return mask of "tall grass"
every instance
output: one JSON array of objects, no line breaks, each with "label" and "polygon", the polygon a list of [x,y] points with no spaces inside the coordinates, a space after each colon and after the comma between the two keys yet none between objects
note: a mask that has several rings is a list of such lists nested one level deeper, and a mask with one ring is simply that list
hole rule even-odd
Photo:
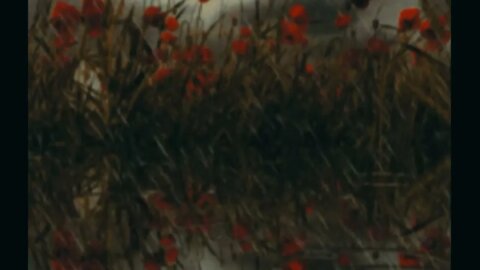
[{"label": "tall grass", "polygon": [[[327,243],[339,243],[335,250],[360,245],[351,238],[352,233],[364,240],[368,231],[385,230],[382,241],[398,241],[400,250],[417,251],[421,229],[430,226],[446,232],[450,223],[450,131],[451,115],[449,51],[437,42],[433,44],[416,30],[399,32],[393,41],[376,36],[380,46],[355,42],[346,28],[344,37],[323,44],[303,43],[305,31],[286,31],[281,19],[264,21],[258,14],[252,25],[243,25],[235,18],[220,21],[205,32],[197,31],[198,21],[183,21],[182,0],[166,11],[179,20],[180,26],[169,34],[177,36],[174,42],[159,41],[158,48],[150,49],[142,38],[149,20],[140,26],[133,22],[133,10],[124,10],[123,1],[106,1],[104,7],[90,9],[100,13],[80,12],[84,22],[67,24],[63,13],[60,22],[68,25],[68,33],[54,30],[55,18],[38,17],[29,32],[28,126],[29,206],[29,246],[39,269],[48,269],[48,262],[88,263],[93,260],[109,270],[115,257],[125,258],[140,251],[148,262],[167,263],[167,248],[149,255],[145,248],[146,230],[155,228],[161,238],[172,233],[202,240],[223,232],[237,244],[253,244],[253,253],[279,255],[286,240],[303,236]],[[436,19],[440,14],[425,6],[422,15],[430,18],[435,37],[440,37],[448,26]],[[94,89],[78,78],[80,64],[95,74],[100,86]],[[421,261],[427,265],[448,259],[448,254],[439,248]],[[221,39],[224,46],[211,53],[205,42]],[[293,24],[302,25],[289,14],[290,5],[285,5],[283,15]],[[234,236],[230,231],[240,225],[249,236]],[[75,43],[58,45],[58,39],[74,37]],[[163,18],[154,25],[161,33],[166,27]],[[251,27],[251,34],[240,36],[240,27]],[[76,242],[64,240],[66,232],[73,232]],[[417,226],[407,223],[414,216]],[[98,36],[92,37],[93,30],[101,31]],[[102,251],[95,254],[95,244]],[[87,245],[92,239],[99,243]]]}]

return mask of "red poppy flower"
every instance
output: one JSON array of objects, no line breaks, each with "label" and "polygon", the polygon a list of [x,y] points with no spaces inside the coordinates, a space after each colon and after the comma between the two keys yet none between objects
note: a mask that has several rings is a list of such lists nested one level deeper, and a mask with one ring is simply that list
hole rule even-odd
[{"label": "red poppy flower", "polygon": [[173,247],[175,243],[175,238],[173,236],[169,235],[169,236],[164,237],[159,240],[160,245],[165,249],[169,249]]},{"label": "red poppy flower", "polygon": [[308,16],[305,7],[301,4],[295,4],[289,8],[289,15],[293,22],[299,26],[302,31],[306,31],[308,24]]},{"label": "red poppy flower", "polygon": [[[305,72],[310,75],[312,75],[314,72],[314,68],[313,64],[306,64],[305,68]],[[313,207],[310,203],[309,205],[307,205],[305,209],[308,216],[309,215],[313,212]]]},{"label": "red poppy flower", "polygon": [[[50,16],[50,20],[54,25],[57,31],[62,31],[67,29],[64,28],[72,27],[76,27],[80,21],[81,17],[80,13],[75,6],[72,5],[63,1],[57,1],[53,8]],[[60,29],[57,28],[55,24],[57,22],[61,22],[61,25],[58,25]]]},{"label": "red poppy flower", "polygon": [[206,3],[210,0],[199,0],[199,2],[203,4],[204,3]]},{"label": "red poppy flower", "polygon": [[233,232],[232,230],[233,238],[236,240],[244,240],[248,235],[248,231],[243,225],[239,224],[235,224],[233,227]]},{"label": "red poppy flower", "polygon": [[339,13],[336,18],[335,22],[335,26],[340,29],[343,29],[349,26],[352,20],[352,16],[349,14]]},{"label": "red poppy flower", "polygon": [[298,241],[291,241],[284,244],[282,250],[282,256],[290,256],[300,252],[304,249],[304,245]]},{"label": "red poppy flower", "polygon": [[68,34],[66,33],[62,35],[58,35],[54,40],[54,47],[61,50],[66,49],[76,44],[77,42],[75,38],[72,34]]},{"label": "red poppy flower", "polygon": [[240,28],[240,37],[244,38],[248,38],[251,37],[252,33],[252,29],[248,26],[244,26]]},{"label": "red poppy flower", "polygon": [[420,25],[420,29],[419,29],[422,36],[426,40],[425,49],[428,51],[435,51],[441,49],[443,44],[449,43],[450,39],[450,32],[444,29],[441,29],[441,36],[439,39],[431,26],[431,24],[429,20],[423,20],[421,24]]},{"label": "red poppy flower", "polygon": [[169,31],[163,31],[162,33],[161,31],[160,38],[161,40],[166,43],[172,43],[176,40],[176,36],[171,32]]},{"label": "red poppy flower", "polygon": [[446,15],[442,15],[438,17],[438,21],[440,26],[443,27],[447,27],[448,21],[447,22],[447,17]]},{"label": "red poppy flower", "polygon": [[193,46],[182,52],[180,51],[175,51],[173,54],[173,58],[177,61],[184,61],[188,63],[193,63],[198,61],[201,63],[206,64],[211,62],[213,58],[213,56],[212,52],[208,47],[204,46]]},{"label": "red poppy flower", "polygon": [[144,269],[147,270],[161,270],[161,266],[157,263],[152,261],[149,261],[144,263]]},{"label": "red poppy flower", "polygon": [[249,252],[253,250],[253,245],[249,242],[243,242],[242,241],[241,246],[242,251],[246,253],[247,252]]},{"label": "red poppy flower", "polygon": [[289,262],[288,262],[287,266],[287,270],[303,270],[304,268],[304,264],[300,262],[297,260],[293,260]]},{"label": "red poppy flower", "polygon": [[175,264],[177,260],[178,254],[178,250],[175,248],[171,248],[165,252],[165,260],[168,266]]},{"label": "red poppy flower", "polygon": [[351,265],[351,262],[349,256],[345,254],[340,254],[338,258],[337,259],[337,264],[343,267],[346,267]]},{"label": "red poppy flower", "polygon": [[419,259],[413,256],[404,255],[406,254],[400,252],[398,255],[398,262],[400,267],[409,268],[416,268],[421,267],[421,265]]},{"label": "red poppy flower", "polygon": [[144,10],[143,19],[146,24],[154,26],[158,26],[161,22],[163,17],[163,13],[161,11],[160,7],[154,6],[149,6]]},{"label": "red poppy flower", "polygon": [[406,31],[411,30],[418,29],[420,25],[420,9],[416,8],[406,8],[401,11],[399,16],[398,23],[398,31]]},{"label": "red poppy flower", "polygon": [[387,53],[389,50],[389,46],[385,41],[381,39],[376,37],[373,37],[369,39],[367,43],[367,50],[371,53]]},{"label": "red poppy flower", "polygon": [[437,40],[439,41],[444,44],[449,42],[450,40],[450,31],[446,30],[443,25],[439,25],[444,29],[440,29],[441,31],[441,36],[438,40],[437,36],[434,31],[429,20],[425,20],[424,19],[420,25],[420,29],[419,29],[422,36],[423,37],[427,40]]},{"label": "red poppy flower", "polygon": [[285,42],[289,44],[306,44],[307,40],[305,36],[305,32],[295,23],[291,22],[287,20],[283,20],[281,24],[282,32],[282,38],[283,42]]},{"label": "red poppy flower", "polygon": [[103,32],[103,15],[105,11],[105,6],[103,0],[83,0],[82,11],[82,15],[84,19],[87,29],[89,35],[94,38],[99,37]]},{"label": "red poppy flower", "polygon": [[176,31],[179,27],[179,23],[175,16],[170,15],[165,18],[165,24],[166,28],[170,31]]},{"label": "red poppy flower", "polygon": [[60,260],[55,259],[50,261],[50,266],[52,270],[65,270],[67,269],[64,265]]},{"label": "red poppy flower", "polygon": [[351,0],[351,1],[355,6],[356,7],[360,9],[365,9],[369,4],[369,0]]},{"label": "red poppy flower", "polygon": [[232,41],[232,49],[235,54],[240,55],[244,55],[247,53],[249,46],[249,45],[248,41],[242,40],[238,39],[240,40],[236,40]]},{"label": "red poppy flower", "polygon": [[69,4],[63,1],[58,1],[53,8],[50,17],[50,21],[57,34],[57,36],[54,41],[55,47],[60,49],[67,48],[75,44],[76,40],[74,34],[77,28],[81,18],[80,13],[75,6]]}]

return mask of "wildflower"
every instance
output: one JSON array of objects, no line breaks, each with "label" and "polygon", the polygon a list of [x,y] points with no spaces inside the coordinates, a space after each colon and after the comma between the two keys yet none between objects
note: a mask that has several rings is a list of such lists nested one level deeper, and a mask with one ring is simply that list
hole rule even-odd
[{"label": "wildflower", "polygon": [[398,23],[398,31],[402,32],[403,31],[418,29],[420,25],[420,9],[416,8],[406,8],[401,11],[399,16]]},{"label": "wildflower", "polygon": [[446,15],[442,15],[438,17],[438,21],[440,26],[443,27],[447,27],[448,21],[447,22],[447,17]]},{"label": "wildflower", "polygon": [[160,245],[165,249],[168,249],[174,246],[175,242],[175,238],[171,235],[164,237],[159,240]]},{"label": "wildflower", "polygon": [[54,44],[55,48],[60,49],[65,49],[70,47],[76,44],[76,40],[74,36],[70,35],[58,35],[54,40]]},{"label": "wildflower", "polygon": [[172,15],[165,17],[165,25],[167,29],[168,30],[174,32],[172,31],[176,31],[179,27],[179,25],[178,21],[175,16],[170,16]]},{"label": "wildflower", "polygon": [[360,9],[365,9],[369,4],[369,0],[351,0],[351,1],[355,6],[356,7]]},{"label": "wildflower", "polygon": [[301,4],[294,4],[289,10],[289,15],[295,24],[297,24],[302,31],[306,31],[308,24],[308,16],[305,7]]},{"label": "wildflower", "polygon": [[282,256],[290,256],[300,252],[304,249],[304,242],[302,241],[297,240],[293,240],[284,244],[282,250]]},{"label": "wildflower", "polygon": [[240,37],[244,38],[248,38],[251,37],[252,33],[252,29],[248,26],[244,26],[240,28]]},{"label": "wildflower", "polygon": [[75,44],[76,42],[74,35],[79,23],[81,18],[80,13],[74,6],[67,3],[63,1],[58,1],[53,8],[50,17],[50,21],[57,34],[54,44],[56,48],[66,48],[71,46]]},{"label": "wildflower", "polygon": [[[306,64],[305,68],[305,72],[310,75],[312,75],[314,73],[314,69],[313,64]],[[313,212],[313,207],[312,210]]]},{"label": "wildflower", "polygon": [[349,26],[352,20],[352,16],[348,14],[340,13],[339,13],[336,18],[335,21],[335,26],[339,29],[343,29]]},{"label": "wildflower", "polygon": [[245,239],[248,235],[248,231],[243,225],[239,224],[235,224],[233,227],[233,238],[237,240],[241,240]]},{"label": "wildflower", "polygon": [[155,6],[148,6],[144,11],[143,17],[143,21],[148,25],[154,26],[158,26],[161,22],[163,17],[163,13],[162,13],[160,8]]},{"label": "wildflower", "polygon": [[421,266],[420,263],[419,259],[413,256],[409,256],[401,252],[398,255],[398,262],[400,267],[411,268],[417,268]]},{"label": "wildflower", "polygon": [[236,40],[232,41],[232,49],[235,54],[240,55],[245,55],[247,52],[249,45],[249,44],[247,41],[238,39],[239,40]]},{"label": "wildflower", "polygon": [[199,1],[201,4],[206,3],[210,0],[199,0]]},{"label": "wildflower", "polygon": [[64,263],[59,260],[58,260],[55,259],[50,261],[50,266],[52,270],[64,270],[68,269],[64,266]]},{"label": "wildflower", "polygon": [[305,32],[295,23],[291,22],[287,20],[283,20],[281,24],[282,34],[282,38],[283,42],[285,42],[289,44],[306,44],[307,40],[305,36]]},{"label": "wildflower", "polygon": [[193,63],[198,61],[204,64],[210,63],[212,61],[213,57],[212,51],[207,47],[205,46],[201,46],[195,45],[191,47],[182,52],[183,51],[174,51],[173,56],[174,60],[179,61],[184,61],[188,63]]},{"label": "wildflower", "polygon": [[389,51],[389,47],[387,43],[383,40],[379,38],[375,37],[371,37],[367,42],[367,50],[371,53],[386,53]]},{"label": "wildflower", "polygon": [[178,250],[175,248],[170,248],[172,249],[168,249],[165,253],[165,262],[170,266],[176,263],[178,255]]},{"label": "wildflower", "polygon": [[304,267],[303,263],[302,263],[297,260],[293,260],[289,262],[288,261],[287,268],[289,270],[303,270],[304,268]]},{"label": "wildflower", "polygon": [[426,40],[426,50],[431,51],[433,51],[441,49],[443,45],[449,42],[450,40],[450,32],[446,30],[442,27],[444,29],[440,29],[441,33],[440,32],[441,36],[442,37],[438,38],[437,35],[431,26],[431,24],[429,20],[423,20],[421,24],[420,25],[420,33],[422,37]]},{"label": "wildflower", "polygon": [[87,29],[89,35],[94,38],[99,37],[103,32],[103,15],[105,11],[105,6],[103,0],[83,0],[82,11],[82,15],[84,19]]},{"label": "wildflower", "polygon": [[161,270],[161,266],[157,263],[152,261],[148,261],[144,263],[144,269],[147,270]]},{"label": "wildflower", "polygon": [[166,43],[171,43],[175,41],[176,39],[176,37],[172,32],[168,31],[163,31],[162,33],[161,31],[160,38],[161,40]]}]

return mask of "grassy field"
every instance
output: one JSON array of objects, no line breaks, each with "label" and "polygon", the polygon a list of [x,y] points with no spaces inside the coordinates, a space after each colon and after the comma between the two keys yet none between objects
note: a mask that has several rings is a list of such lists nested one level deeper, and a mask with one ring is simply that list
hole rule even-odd
[{"label": "grassy field", "polygon": [[[264,257],[273,265],[292,270],[305,269],[303,256],[310,246],[319,247],[337,254],[339,266],[351,264],[349,253],[376,243],[396,243],[399,266],[438,269],[450,260],[450,147],[451,107],[450,72],[450,13],[427,0],[418,8],[406,8],[397,13],[395,26],[371,21],[372,35],[362,40],[352,34],[353,22],[357,15],[368,10],[371,1],[352,0],[350,6],[341,8],[332,23],[337,31],[333,37],[319,40],[312,36],[310,9],[299,3],[276,1],[280,16],[264,18],[257,12],[225,18],[206,30],[200,31],[201,15],[192,19],[185,17],[182,0],[175,5],[147,6],[139,17],[121,1],[86,0],[76,7],[63,1],[54,1],[48,15],[36,17],[29,32],[28,68],[29,144],[29,249],[37,269],[113,269],[117,259],[143,258],[145,270],[163,266],[181,270],[182,264],[179,247],[204,246],[219,256],[209,245],[210,239],[219,237],[229,243],[233,253]],[[158,33],[158,42],[155,47],[146,46],[145,35],[147,31]],[[151,248],[148,238],[154,233],[155,248]],[[194,5],[207,6],[211,1],[199,1]],[[239,18],[250,15],[249,24]],[[96,83],[93,87],[85,82],[91,79]]]}]

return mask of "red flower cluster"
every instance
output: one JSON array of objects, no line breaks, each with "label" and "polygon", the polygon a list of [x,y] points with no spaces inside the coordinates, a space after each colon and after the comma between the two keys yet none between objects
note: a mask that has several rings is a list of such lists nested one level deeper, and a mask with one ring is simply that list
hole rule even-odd
[{"label": "red flower cluster", "polygon": [[452,34],[446,28],[446,22],[445,17],[441,16],[438,21],[441,28],[439,32],[440,36],[437,35],[431,25],[430,20],[426,19],[421,22],[420,27],[420,33],[422,37],[426,40],[426,44],[425,49],[429,51],[435,51],[441,49],[443,45],[447,44],[450,40]]},{"label": "red flower cluster", "polygon": [[81,19],[81,15],[79,11],[74,6],[63,1],[58,1],[53,8],[50,17],[50,22],[57,33],[57,37],[54,41],[56,47],[60,49],[70,47],[76,43],[75,37],[75,33],[77,29],[79,23]]},{"label": "red flower cluster", "polygon": [[232,49],[235,54],[240,55],[245,55],[247,52],[249,48],[249,43],[247,40],[241,39],[237,39],[232,41]]},{"label": "red flower cluster", "polygon": [[178,61],[182,61],[186,63],[187,64],[193,64],[197,63],[204,64],[210,64],[213,59],[213,53],[207,46],[194,45],[182,51],[174,51],[173,56],[174,60]]},{"label": "red flower cluster", "polygon": [[57,35],[54,41],[55,48],[64,49],[71,47],[76,43],[75,35],[82,17],[86,26],[87,32],[93,38],[99,37],[103,32],[103,15],[105,10],[105,6],[103,0],[83,0],[81,12],[74,6],[64,1],[57,1],[53,7],[50,17],[50,22],[55,30]]},{"label": "red flower cluster", "polygon": [[159,7],[153,6],[147,6],[149,7],[145,8],[143,16],[143,20],[145,24],[153,26],[159,26],[163,19],[164,15]]},{"label": "red flower cluster", "polygon": [[307,44],[306,32],[308,25],[308,16],[306,10],[303,5],[299,4],[294,4],[289,10],[289,18],[282,20],[281,24],[282,36],[282,41],[289,44]]},{"label": "red flower cluster", "polygon": [[87,29],[89,35],[94,38],[98,37],[102,34],[104,29],[103,24],[103,15],[105,11],[105,6],[103,0],[84,0],[82,8],[82,15],[84,19]]},{"label": "red flower cluster", "polygon": [[305,246],[305,243],[304,239],[296,238],[288,241],[287,241],[283,244],[282,251],[282,256],[291,256],[299,253],[303,251]]},{"label": "red flower cluster", "polygon": [[305,269],[305,268],[304,264],[297,260],[292,260],[287,263],[286,270],[301,270]]},{"label": "red flower cluster", "polygon": [[[204,90],[209,88],[210,87],[215,83],[217,79],[217,75],[215,73],[211,72],[202,71],[198,71],[187,83],[186,87],[187,89],[187,97],[190,98],[194,95],[200,95]],[[201,201],[202,205],[205,203]]]},{"label": "red flower cluster", "polygon": [[420,24],[420,9],[416,8],[406,8],[401,11],[399,16],[398,23],[398,31],[401,32],[411,30],[415,30],[419,28]]},{"label": "red flower cluster", "polygon": [[375,37],[370,38],[367,43],[367,49],[370,53],[375,54],[381,54],[388,53],[389,49],[389,46],[384,40],[374,36]]},{"label": "red flower cluster", "polygon": [[[305,69],[305,73],[309,75],[313,75],[314,71],[314,67],[313,64],[306,64]],[[311,205],[307,205],[306,208],[307,215],[312,213],[310,212],[313,212],[313,206]]]},{"label": "red flower cluster", "polygon": [[243,38],[249,38],[251,37],[253,32],[252,33],[252,29],[248,26],[242,26],[239,31],[240,33],[240,37]]},{"label": "red flower cluster", "polygon": [[410,256],[400,252],[398,255],[398,262],[400,267],[407,268],[420,268],[421,266],[420,260],[416,257],[414,256]]},{"label": "red flower cluster", "polygon": [[339,13],[336,18],[335,22],[335,26],[339,29],[343,29],[347,28],[350,24],[352,20],[352,16],[350,14],[340,13]]},{"label": "red flower cluster", "polygon": [[239,223],[235,224],[234,225],[232,229],[233,238],[236,240],[244,240],[249,234],[249,233],[246,227],[241,224],[237,224]]}]

